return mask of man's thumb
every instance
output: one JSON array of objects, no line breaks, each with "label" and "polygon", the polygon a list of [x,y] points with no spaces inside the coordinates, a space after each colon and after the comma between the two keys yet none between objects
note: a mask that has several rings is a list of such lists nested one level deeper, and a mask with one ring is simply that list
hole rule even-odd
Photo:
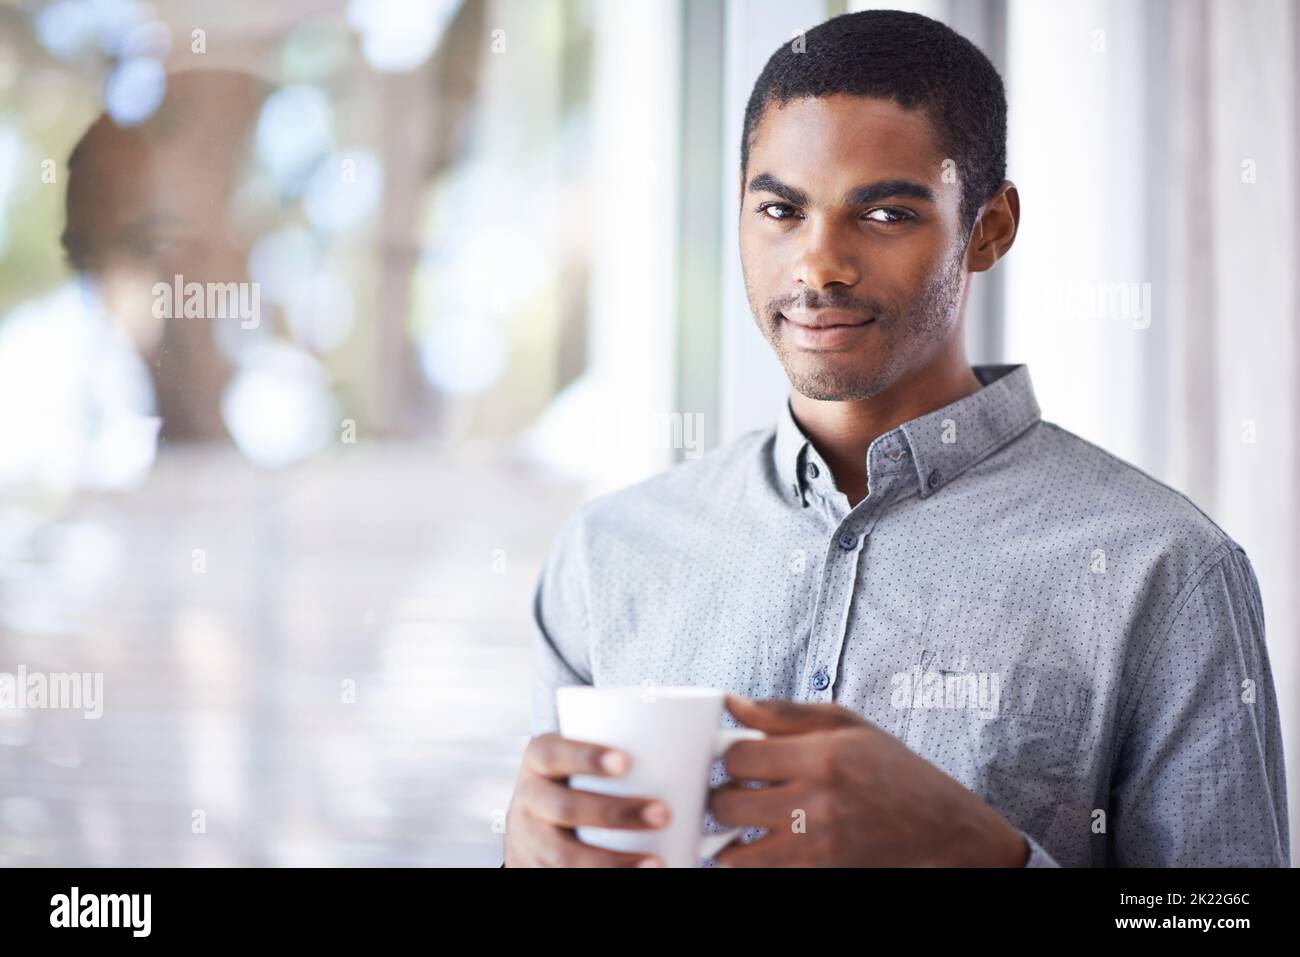
[{"label": "man's thumb", "polygon": [[749,699],[729,692],[726,697],[727,710],[742,724],[771,734],[789,734],[857,725],[863,723],[863,718],[834,703],[805,703],[779,699]]}]

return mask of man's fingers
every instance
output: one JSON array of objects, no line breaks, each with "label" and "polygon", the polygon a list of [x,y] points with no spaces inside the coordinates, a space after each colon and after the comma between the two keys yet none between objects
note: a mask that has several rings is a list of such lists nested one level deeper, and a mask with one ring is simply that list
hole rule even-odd
[{"label": "man's fingers", "polygon": [[839,705],[827,702],[810,703],[789,701],[784,699],[749,699],[729,692],[726,696],[726,708],[740,723],[773,735],[792,734],[814,730],[827,730],[842,727],[859,726],[867,722],[860,716]]},{"label": "man's fingers", "polygon": [[[609,867],[622,868],[646,866],[662,866],[662,860],[653,854],[613,851],[583,843],[573,832],[559,828],[543,827],[539,836],[539,846],[540,865],[548,867],[577,867],[584,868]],[[647,861],[656,862],[650,865]]]},{"label": "man's fingers", "polygon": [[628,797],[600,794],[570,787],[550,780],[539,778],[529,783],[525,795],[525,809],[535,817],[552,825],[569,828],[584,826],[641,830],[663,827],[670,819],[670,810],[664,802],[646,797]]},{"label": "man's fingers", "polygon": [[774,830],[789,830],[797,812],[801,812],[806,820],[809,810],[806,789],[792,785],[757,788],[751,788],[732,785],[715,789],[709,794],[708,807],[710,812],[719,823],[727,826],[762,827]]},{"label": "man's fingers", "polygon": [[731,745],[724,754],[722,759],[726,773],[730,778],[775,782],[797,779],[818,778],[824,765],[824,760],[819,749],[810,746],[810,740],[803,736],[788,736],[749,741],[739,741]]},{"label": "man's fingers", "polygon": [[714,856],[715,863],[723,867],[758,867],[801,866],[800,861],[795,853],[797,846],[794,842],[802,836],[793,834],[788,831],[774,831],[747,844],[736,842],[729,845]]},{"label": "man's fingers", "polygon": [[588,742],[564,738],[554,732],[533,737],[525,750],[523,762],[528,769],[544,777],[552,779],[562,779],[574,774],[586,774],[603,776],[620,775],[630,767],[630,760],[625,753],[616,749]]}]

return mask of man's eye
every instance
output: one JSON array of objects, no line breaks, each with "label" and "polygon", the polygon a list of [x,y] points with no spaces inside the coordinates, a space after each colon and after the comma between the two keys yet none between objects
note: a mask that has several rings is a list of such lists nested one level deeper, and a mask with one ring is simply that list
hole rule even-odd
[{"label": "man's eye", "polygon": [[[758,209],[759,215],[776,221],[784,221],[793,217],[794,211],[793,207],[788,204],[782,203],[763,203]],[[773,211],[779,213],[779,215],[773,215]]]},{"label": "man's eye", "polygon": [[[874,222],[890,225],[907,221],[914,217],[909,212],[903,209],[887,207],[881,207],[869,211],[866,215]],[[876,218],[876,214],[883,214],[884,218]]]}]

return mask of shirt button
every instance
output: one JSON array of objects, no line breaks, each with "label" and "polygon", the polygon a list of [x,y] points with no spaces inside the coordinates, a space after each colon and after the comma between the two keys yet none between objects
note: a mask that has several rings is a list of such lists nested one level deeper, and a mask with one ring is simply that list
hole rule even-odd
[{"label": "shirt button", "polygon": [[830,680],[827,674],[823,671],[819,671],[813,677],[811,683],[814,690],[819,691],[823,691],[830,685]]},{"label": "shirt button", "polygon": [[819,475],[819,470],[816,464],[812,462],[808,462],[806,468],[806,474],[811,479],[816,479]]},{"label": "shirt button", "polygon": [[851,533],[846,532],[840,536],[838,543],[841,549],[848,551],[854,549],[857,543],[857,536]]},{"label": "shirt button", "polygon": [[932,471],[928,478],[928,485],[932,490],[940,483],[940,475],[938,471]]}]

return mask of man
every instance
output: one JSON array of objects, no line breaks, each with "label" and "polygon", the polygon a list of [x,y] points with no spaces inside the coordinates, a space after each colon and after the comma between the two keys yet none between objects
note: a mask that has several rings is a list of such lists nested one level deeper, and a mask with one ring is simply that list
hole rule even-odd
[{"label": "man", "polygon": [[806,34],[806,52],[778,49],[758,79],[746,113],[741,168],[740,254],[751,308],[793,386],[779,423],[587,506],[566,525],[542,573],[536,597],[538,686],[533,725],[507,821],[504,866],[655,866],[652,858],[582,845],[575,826],[661,827],[668,810],[651,798],[614,798],[569,789],[569,774],[622,774],[629,756],[556,735],[552,690],[560,684],[717,686],[727,689],[730,715],[769,737],[735,744],[714,767],[709,826],[745,826],[745,840],[718,853],[717,865],[1288,866],[1283,755],[1257,582],[1243,550],[1181,494],[1040,417],[1026,366],[968,366],[962,351],[962,317],[970,274],[989,269],[1012,248],[1019,218],[1019,194],[1005,176],[1005,98],[998,73],[975,47],[939,23],[914,14],[875,10],[836,17]]}]

